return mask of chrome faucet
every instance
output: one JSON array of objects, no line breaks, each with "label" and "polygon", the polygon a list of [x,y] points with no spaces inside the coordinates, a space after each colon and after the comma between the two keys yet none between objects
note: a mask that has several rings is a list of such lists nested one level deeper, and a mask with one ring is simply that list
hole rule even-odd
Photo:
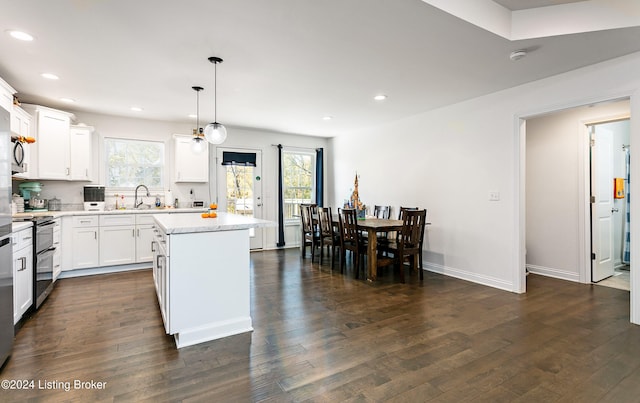
[{"label": "chrome faucet", "polygon": [[143,204],[142,198],[141,197],[139,204],[138,201],[138,189],[142,187],[146,190],[146,196],[148,197],[150,196],[149,189],[143,184],[141,184],[136,187],[134,197],[134,208],[136,208],[136,209]]}]

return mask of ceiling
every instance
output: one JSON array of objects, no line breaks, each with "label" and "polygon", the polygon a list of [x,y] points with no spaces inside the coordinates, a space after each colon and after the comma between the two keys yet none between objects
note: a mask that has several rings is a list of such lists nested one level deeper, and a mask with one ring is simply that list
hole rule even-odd
[{"label": "ceiling", "polygon": [[[269,0],[192,0],[187,2],[138,0],[90,0],[16,1],[2,0],[0,19],[0,76],[18,91],[19,100],[71,111],[195,123],[188,115],[196,112],[196,93],[190,88],[198,84],[206,89],[200,93],[200,122],[214,121],[214,66],[206,58],[217,55],[225,60],[217,69],[217,120],[231,127],[251,127],[281,132],[330,137],[395,120],[630,53],[640,51],[640,27],[634,27],[512,41],[481,28],[421,0]],[[36,36],[33,42],[16,41],[3,31],[20,29]],[[517,49],[530,49],[528,57],[512,63],[508,54]],[[39,76],[48,71],[61,77],[53,82]],[[529,1],[498,1],[511,8]],[[372,96],[382,93],[389,97],[383,101],[375,101]],[[71,104],[60,101],[63,96],[77,100]],[[141,112],[130,111],[131,105],[143,108]]]},{"label": "ceiling", "polygon": [[529,9],[550,6],[573,3],[586,1],[584,0],[493,0],[494,2],[499,4],[512,11]]}]

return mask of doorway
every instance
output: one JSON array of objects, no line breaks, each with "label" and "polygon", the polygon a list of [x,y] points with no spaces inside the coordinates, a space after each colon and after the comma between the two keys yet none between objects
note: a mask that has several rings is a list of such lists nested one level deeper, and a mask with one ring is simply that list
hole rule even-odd
[{"label": "doorway", "polygon": [[[218,148],[216,160],[218,207],[222,211],[257,218],[262,218],[262,201],[261,150],[257,149],[244,149]],[[250,250],[263,249],[263,228],[250,228]]]},{"label": "doorway", "polygon": [[591,240],[592,244],[591,281],[600,285],[621,289],[630,290],[630,237],[629,202],[630,190],[629,186],[630,172],[630,119],[624,119],[615,121],[599,122],[587,125],[590,143],[591,203]]},{"label": "doorway", "polygon": [[[592,224],[590,195],[591,187],[589,125],[628,119],[630,112],[630,101],[627,99],[578,107],[527,117],[522,126],[523,140],[524,181],[526,189],[523,193],[525,203],[525,256],[525,267],[530,272],[576,282],[591,283],[592,242],[591,231]],[[608,177],[605,182],[612,187],[613,177]],[[522,276],[522,288],[526,290],[526,282]],[[610,195],[607,189],[604,194]]]}]

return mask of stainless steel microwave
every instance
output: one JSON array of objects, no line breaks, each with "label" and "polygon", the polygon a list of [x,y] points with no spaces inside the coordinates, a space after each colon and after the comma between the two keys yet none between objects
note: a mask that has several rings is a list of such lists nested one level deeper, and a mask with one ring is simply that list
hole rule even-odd
[{"label": "stainless steel microwave", "polygon": [[19,173],[24,173],[24,162],[23,164],[24,156],[24,149],[23,145],[19,140],[15,140],[12,145],[13,151],[12,149],[11,164],[11,170],[12,174]]}]

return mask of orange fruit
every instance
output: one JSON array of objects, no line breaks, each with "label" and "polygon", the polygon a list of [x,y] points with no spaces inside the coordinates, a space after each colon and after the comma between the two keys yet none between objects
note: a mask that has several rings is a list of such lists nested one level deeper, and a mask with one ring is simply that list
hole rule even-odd
[{"label": "orange fruit", "polygon": [[211,203],[209,207],[209,208],[213,210],[217,209],[217,207],[218,207],[216,203]]},{"label": "orange fruit", "polygon": [[202,213],[201,216],[203,218],[209,218],[210,216],[210,214],[208,213]]},{"label": "orange fruit", "polygon": [[217,213],[215,212],[211,212],[210,214],[209,212],[209,217],[211,218],[215,218],[217,217]]}]

